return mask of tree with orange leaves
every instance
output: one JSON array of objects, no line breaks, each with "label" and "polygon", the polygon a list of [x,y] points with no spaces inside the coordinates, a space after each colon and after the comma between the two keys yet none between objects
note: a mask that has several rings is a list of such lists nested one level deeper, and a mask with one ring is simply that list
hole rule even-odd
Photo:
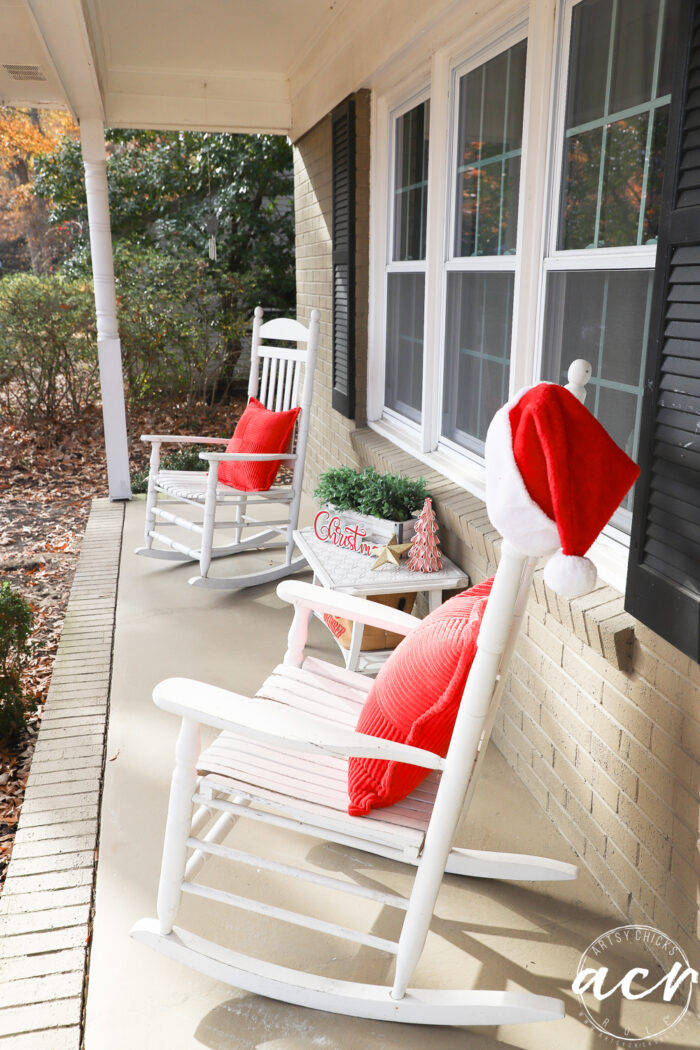
[{"label": "tree with orange leaves", "polygon": [[66,135],[77,136],[78,129],[67,111],[0,106],[0,244],[26,239],[31,265],[34,272],[39,273],[49,268],[57,252],[62,253],[69,230],[48,226],[46,203],[33,195],[34,162],[37,156],[55,153]]}]

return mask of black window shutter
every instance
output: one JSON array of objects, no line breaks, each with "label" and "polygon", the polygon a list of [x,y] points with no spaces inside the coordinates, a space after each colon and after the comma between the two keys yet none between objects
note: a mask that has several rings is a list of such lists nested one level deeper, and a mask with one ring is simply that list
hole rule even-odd
[{"label": "black window shutter", "polygon": [[640,461],[642,472],[636,491],[625,607],[630,613],[695,661],[700,661],[700,0],[686,0],[679,43],[670,119],[647,364],[641,426]]},{"label": "black window shutter", "polygon": [[332,112],[332,271],[333,275],[332,304],[333,347],[332,352],[332,407],[350,419],[355,417],[355,172],[355,101],[349,97]]}]

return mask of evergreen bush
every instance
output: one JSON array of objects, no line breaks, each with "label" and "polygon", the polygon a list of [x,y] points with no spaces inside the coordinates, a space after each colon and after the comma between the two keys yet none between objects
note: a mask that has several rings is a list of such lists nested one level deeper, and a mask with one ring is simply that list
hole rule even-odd
[{"label": "evergreen bush", "polygon": [[0,741],[9,745],[14,744],[20,736],[27,713],[36,709],[36,702],[24,697],[20,677],[30,655],[29,637],[32,629],[32,613],[29,605],[5,580],[0,584]]},{"label": "evergreen bush", "polygon": [[[206,446],[196,444],[184,446],[180,449],[167,453],[161,457],[160,464],[161,469],[168,470],[184,470],[189,471],[196,470],[207,471],[209,466],[208,462],[199,458],[199,453],[205,450]],[[146,493],[148,488],[149,468],[131,474],[131,488],[133,494],[139,494]]]},{"label": "evergreen bush", "polygon": [[404,521],[410,519],[414,511],[419,511],[428,495],[424,479],[413,480],[399,475],[387,474],[381,475],[372,467],[366,467],[360,472],[346,466],[328,470],[321,475],[314,495],[322,504],[330,503],[339,511],[347,510],[394,521]]}]

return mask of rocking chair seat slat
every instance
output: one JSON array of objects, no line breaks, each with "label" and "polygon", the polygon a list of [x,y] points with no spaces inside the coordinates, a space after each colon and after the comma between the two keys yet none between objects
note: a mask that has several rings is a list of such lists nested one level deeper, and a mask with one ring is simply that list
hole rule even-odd
[{"label": "rocking chair seat slat", "polygon": [[[203,471],[179,471],[161,470],[156,477],[156,483],[160,491],[168,495],[182,499],[193,500],[199,503],[204,503],[206,498],[207,478],[207,473]],[[235,499],[240,500],[241,496],[256,496],[258,492],[244,492],[219,482],[216,492],[217,503]],[[270,498],[274,497],[274,501],[291,501],[292,491],[290,487],[277,486],[264,491]]]},{"label": "rocking chair seat slat", "polygon": [[[328,754],[300,754],[224,731],[200,756],[198,767],[204,778],[202,785],[214,790],[243,795],[255,804],[278,806],[301,821],[311,834],[316,829],[324,836],[340,833],[355,839],[370,839],[389,849],[416,858],[421,851],[439,780],[438,774],[432,773],[409,797],[389,808],[376,810],[366,817],[351,817],[347,812],[347,760]],[[372,681],[317,659],[308,659],[301,668],[278,665],[256,695],[285,704],[307,714],[323,713],[328,720],[344,726],[354,726]]]}]

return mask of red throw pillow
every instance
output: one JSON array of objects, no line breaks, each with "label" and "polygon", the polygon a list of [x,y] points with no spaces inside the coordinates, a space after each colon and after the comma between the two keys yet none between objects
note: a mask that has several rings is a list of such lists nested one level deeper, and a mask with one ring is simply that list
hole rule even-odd
[{"label": "red throw pillow", "polygon": [[[450,599],[426,617],[416,629],[401,642],[382,668],[370,690],[356,727],[358,732],[430,750],[444,757],[447,752],[463,692],[476,651],[477,637],[493,581],[490,579]],[[424,768],[385,760],[350,757],[348,767],[349,815],[364,816],[373,808],[389,806],[410,794],[431,771]]]},{"label": "red throw pillow", "polygon": [[[245,410],[237,424],[233,435],[226,448],[226,452],[269,453],[283,453],[287,451],[292,437],[293,429],[301,408],[278,412],[269,410],[252,396]],[[219,462],[218,481],[243,491],[258,491],[270,489],[282,461],[239,461]]]}]

